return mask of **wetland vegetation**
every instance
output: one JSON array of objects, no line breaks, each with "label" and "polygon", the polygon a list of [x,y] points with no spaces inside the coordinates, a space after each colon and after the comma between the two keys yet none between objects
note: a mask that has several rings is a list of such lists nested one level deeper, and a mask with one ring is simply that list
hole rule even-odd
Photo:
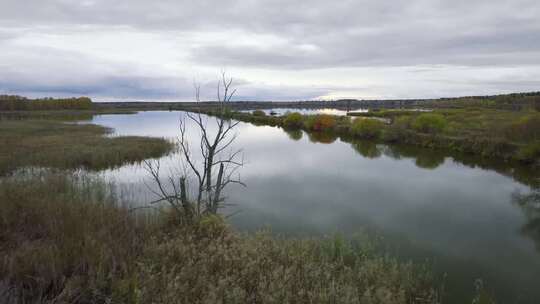
[{"label": "wetland vegetation", "polygon": [[22,167],[47,167],[67,169],[82,168],[92,170],[99,170],[118,166],[128,163],[140,162],[145,159],[159,157],[171,151],[175,146],[165,139],[136,136],[111,137],[107,136],[112,130],[102,126],[83,123],[69,123],[57,120],[25,120],[0,120],[0,174],[4,174]]}]

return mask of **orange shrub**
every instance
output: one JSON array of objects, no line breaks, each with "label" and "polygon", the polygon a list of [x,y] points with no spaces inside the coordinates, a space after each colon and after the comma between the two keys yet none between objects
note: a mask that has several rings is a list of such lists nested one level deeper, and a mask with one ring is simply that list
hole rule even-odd
[{"label": "orange shrub", "polygon": [[323,114],[321,115],[317,115],[313,117],[310,123],[309,129],[316,131],[326,131],[330,130],[334,128],[336,124],[336,121],[334,117],[330,115]]}]

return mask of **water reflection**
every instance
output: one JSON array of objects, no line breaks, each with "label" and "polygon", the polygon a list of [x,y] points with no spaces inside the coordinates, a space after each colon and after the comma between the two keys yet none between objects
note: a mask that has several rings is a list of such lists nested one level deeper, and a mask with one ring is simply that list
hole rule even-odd
[{"label": "water reflection", "polygon": [[[279,116],[284,115],[288,113],[297,112],[305,115],[322,114],[326,114],[340,116],[346,116],[348,112],[368,112],[368,109],[364,108],[355,108],[348,111],[344,109],[326,108],[315,108],[311,109],[299,108],[275,108],[271,109],[260,109],[267,115],[275,115]],[[253,110],[243,110],[240,112],[253,112]]]},{"label": "water reflection", "polygon": [[303,132],[302,130],[294,129],[284,129],[285,133],[289,136],[289,138],[295,141],[297,141],[301,140],[303,136]]},{"label": "water reflection", "polygon": [[418,147],[402,145],[389,145],[379,144],[375,142],[366,140],[352,140],[351,145],[354,150],[364,157],[372,159],[380,157],[384,155],[397,160],[406,159],[414,159],[417,167],[425,169],[435,169],[440,166],[445,162],[446,156],[444,153],[423,149]]},{"label": "water reflection", "polygon": [[355,151],[356,151],[361,155],[367,158],[371,159],[381,157],[382,153],[381,149],[378,147],[376,143],[368,141],[354,141],[351,145]]},{"label": "water reflection", "polygon": [[395,159],[408,158],[415,159],[415,163],[419,168],[428,169],[435,169],[440,166],[444,163],[446,158],[445,154],[439,151],[435,150],[431,150],[413,146],[401,145],[394,145],[390,146],[386,146],[385,155],[389,156]]},{"label": "water reflection", "polygon": [[329,132],[309,132],[308,135],[309,140],[313,143],[317,143],[330,144],[336,141],[338,137],[335,133]]},{"label": "water reflection", "polygon": [[522,226],[521,230],[524,235],[532,239],[535,243],[537,249],[540,253],[540,189],[528,194],[515,193],[513,196],[513,203],[520,207],[526,219],[526,223]]}]

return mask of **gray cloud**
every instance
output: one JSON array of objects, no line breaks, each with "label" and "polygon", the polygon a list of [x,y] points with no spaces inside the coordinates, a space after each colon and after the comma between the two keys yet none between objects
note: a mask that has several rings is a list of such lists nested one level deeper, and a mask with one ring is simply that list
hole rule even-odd
[{"label": "gray cloud", "polygon": [[40,47],[18,47],[15,51],[5,50],[0,54],[0,94],[18,94],[23,93],[33,96],[42,96],[46,95],[61,96],[83,95],[88,96],[103,96],[115,98],[191,98],[193,94],[192,85],[185,78],[155,77],[136,74],[130,66],[120,62],[110,62],[90,57],[78,52],[58,50],[54,48]]},{"label": "gray cloud", "polygon": [[132,77],[105,77],[94,80],[86,80],[73,82],[57,83],[34,82],[30,80],[26,81],[20,81],[20,78],[15,80],[5,79],[0,79],[0,88],[3,88],[4,93],[12,93],[29,92],[33,95],[45,95],[88,96],[106,96],[112,98],[139,98],[144,99],[155,98],[159,99],[166,98],[177,98],[181,96],[185,98],[191,98],[194,91],[178,91],[174,89],[176,86],[171,85],[171,80],[158,78]]},{"label": "gray cloud", "polygon": [[[424,0],[383,2],[379,1],[349,1],[331,2],[320,0],[306,2],[300,1],[162,1],[158,3],[140,0],[108,1],[99,0],[75,1],[28,1],[6,0],[2,6],[0,18],[6,24],[51,26],[61,24],[96,25],[103,26],[112,25],[146,29],[181,31],[240,29],[250,32],[273,35],[284,38],[290,42],[283,47],[293,50],[292,54],[286,55],[284,50],[271,49],[266,51],[255,48],[241,48],[233,44],[242,37],[229,41],[230,46],[210,45],[203,48],[203,56],[194,56],[204,62],[217,55],[224,55],[224,61],[240,64],[254,64],[257,58],[266,66],[265,59],[270,59],[270,64],[289,65],[293,62],[309,62],[308,66],[317,65],[400,65],[446,63],[475,64],[476,60],[467,60],[490,54],[492,64],[500,60],[505,64],[522,64],[539,63],[538,56],[540,49],[540,4],[535,0],[523,1],[428,1]],[[301,44],[311,44],[321,49],[319,56],[293,51]],[[519,54],[534,52],[537,58],[521,60]],[[248,52],[252,55],[242,62],[241,56]]]},{"label": "gray cloud", "polygon": [[[272,0],[218,1],[203,0],[199,1],[95,0],[74,1],[62,0],[4,0],[0,5],[0,47],[11,54],[0,54],[0,68],[16,76],[0,76],[0,89],[15,91],[22,89],[36,92],[55,91],[131,97],[136,96],[152,98],[184,98],[191,89],[190,78],[191,66],[218,71],[223,67],[246,69],[251,75],[245,79],[246,97],[287,98],[314,98],[331,95],[341,86],[331,82],[331,77],[322,75],[326,70],[359,68],[358,79],[365,79],[364,68],[394,68],[410,67],[419,71],[430,65],[445,74],[437,89],[422,89],[430,80],[422,79],[417,88],[406,90],[395,84],[394,73],[386,70],[387,84],[381,75],[378,84],[358,83],[358,87],[386,90],[370,93],[386,96],[414,92],[420,97],[437,96],[443,92],[457,95],[476,90],[470,85],[475,83],[477,92],[527,89],[537,85],[540,75],[526,72],[540,64],[540,2],[533,0],[478,0],[474,1],[456,0],[398,0],[390,2],[369,0],[348,0],[333,2],[324,0],[302,1]],[[73,45],[52,45],[60,40],[94,31],[97,38],[103,33],[126,31],[163,37],[159,41],[182,52],[182,60],[170,63],[179,65],[180,75],[158,70],[153,59],[137,58],[125,59],[120,52],[114,59],[103,59],[103,52],[91,54],[92,48],[66,54],[65,46],[73,49]],[[296,71],[321,72],[320,82],[329,89],[318,89],[306,84],[274,83],[263,85],[257,78],[259,70],[288,73],[297,77]],[[480,79],[459,85],[446,74],[456,75],[446,71],[476,72],[480,69],[501,68],[494,74],[503,73],[508,67],[522,69],[514,72],[521,81],[509,78],[495,80],[487,73]],[[40,35],[44,44],[51,43],[50,47],[37,51],[17,40],[28,35]],[[161,48],[152,46],[157,41],[148,37],[147,47],[154,57],[160,57]],[[106,48],[108,42],[88,42],[91,46]],[[142,68],[156,72],[148,76]],[[117,40],[127,39],[119,32]],[[464,73],[462,78],[475,78]],[[524,78],[524,74],[538,78]],[[442,88],[444,81],[450,84]],[[438,74],[433,80],[441,79]]]},{"label": "gray cloud", "polygon": [[[119,98],[143,100],[166,99],[193,101],[194,97],[194,81],[184,77],[158,77],[139,75],[129,66],[121,62],[109,62],[95,59],[78,52],[63,51],[52,48],[38,47],[31,48],[19,48],[15,53],[5,52],[0,55],[0,68],[3,72],[0,76],[0,94],[23,94],[31,96],[93,96],[105,101],[109,98]],[[331,88],[305,88],[290,86],[263,86],[254,84],[244,79],[234,78],[234,85],[239,88],[239,92],[234,98],[238,100],[263,100],[267,99],[286,100],[308,98],[315,98],[331,91]],[[216,80],[197,80],[201,88],[201,99],[210,100],[216,97]]]}]

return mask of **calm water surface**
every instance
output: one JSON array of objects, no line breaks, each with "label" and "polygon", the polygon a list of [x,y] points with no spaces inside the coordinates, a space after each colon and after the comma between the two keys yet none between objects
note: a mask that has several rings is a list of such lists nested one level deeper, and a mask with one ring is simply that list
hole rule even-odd
[{"label": "calm water surface", "polygon": [[[540,303],[540,212],[516,204],[511,198],[517,193],[529,194],[532,187],[517,181],[508,174],[501,174],[494,170],[464,164],[473,162],[427,150],[405,147],[378,145],[367,142],[348,143],[328,136],[309,136],[302,132],[285,133],[282,129],[241,123],[237,128],[238,138],[235,146],[243,149],[246,165],[239,171],[248,188],[229,188],[227,201],[236,205],[227,209],[225,213],[240,212],[229,219],[238,230],[251,231],[267,227],[276,233],[286,235],[317,236],[337,233],[352,235],[361,231],[370,231],[381,237],[385,249],[402,258],[430,262],[440,279],[446,271],[445,288],[448,294],[447,303],[469,303],[474,293],[474,280],[480,278],[502,303]],[[143,135],[173,138],[177,136],[178,122],[183,112],[141,112],[135,115],[97,115],[92,122],[114,128],[117,135]],[[144,169],[137,164],[103,172],[106,177],[134,191],[142,204],[154,199],[143,184],[150,181]],[[178,156],[172,155],[161,159],[164,172],[178,166]],[[501,164],[493,163],[493,168],[511,173],[513,169],[507,169]],[[197,133],[190,133],[195,141]]]},{"label": "calm water surface", "polygon": [[[260,109],[268,115],[270,115],[272,112],[279,116],[283,115],[289,112],[296,112],[300,113],[304,115],[321,114],[326,114],[340,116],[344,116],[348,114],[346,110],[330,108],[315,109],[291,108],[276,108],[272,109]],[[368,112],[368,109],[360,108],[354,108],[349,112]],[[255,110],[244,110],[240,112],[252,112]]]}]

